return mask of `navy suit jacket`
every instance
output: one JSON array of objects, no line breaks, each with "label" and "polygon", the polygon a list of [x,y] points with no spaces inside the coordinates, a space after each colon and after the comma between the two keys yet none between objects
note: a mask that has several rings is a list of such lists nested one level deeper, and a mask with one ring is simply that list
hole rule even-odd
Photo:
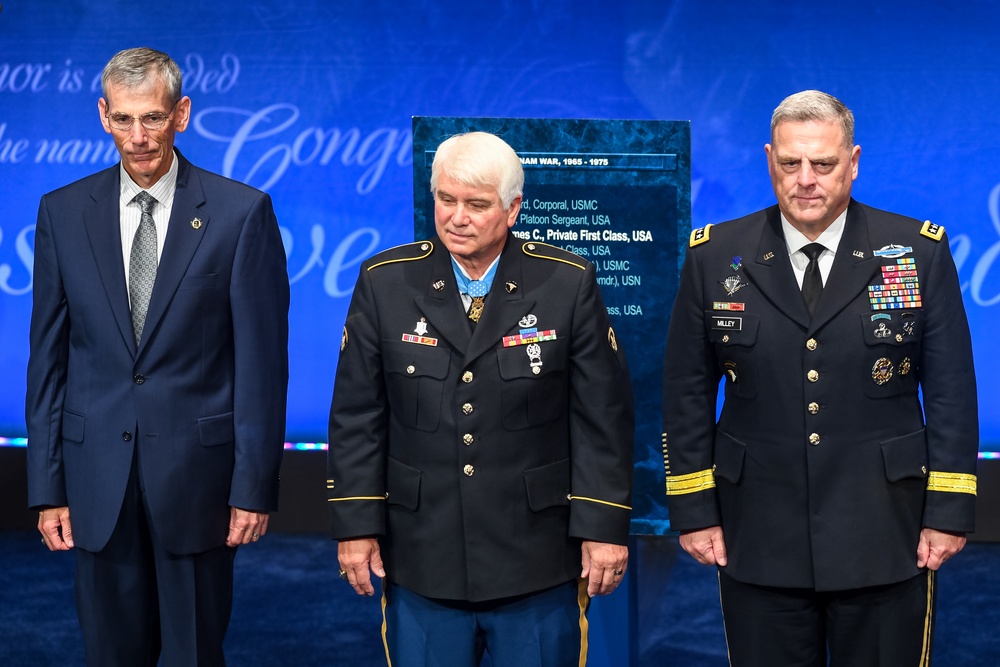
[{"label": "navy suit jacket", "polygon": [[[334,539],[377,535],[389,579],[427,597],[482,601],[534,592],[575,579],[581,570],[580,539],[627,544],[632,487],[633,403],[625,355],[615,336],[590,263],[576,255],[543,244],[520,241],[509,233],[481,319],[472,331],[458,291],[449,252],[437,238],[384,251],[363,263],[347,318],[331,410],[328,493]],[[542,338],[534,346],[523,340],[534,328]]]},{"label": "navy suit jacket", "polygon": [[[839,590],[893,583],[918,575],[916,551],[922,526],[947,531],[973,531],[978,434],[976,389],[970,337],[957,274],[943,229],[850,201],[842,239],[814,315],[810,316],[793,273],[776,206],[693,234],[671,320],[664,373],[664,398],[668,504],[672,529],[687,530],[722,524],[728,555],[727,573],[737,580],[762,585]],[[903,270],[916,291],[908,302],[884,310],[870,296]],[[725,378],[725,404],[716,423],[716,402],[720,378]]]},{"label": "navy suit jacket", "polygon": [[179,165],[172,211],[140,346],[134,344],[119,225],[120,172],[118,164],[42,197],[35,232],[34,276],[27,400],[29,506],[69,506],[76,546],[97,552],[106,544],[116,524],[137,445],[141,448],[138,459],[153,526],[168,551],[180,554],[198,553],[225,543],[231,506],[260,512],[276,510],[286,404],[288,282],[281,238],[268,194],[195,167],[177,153]]}]

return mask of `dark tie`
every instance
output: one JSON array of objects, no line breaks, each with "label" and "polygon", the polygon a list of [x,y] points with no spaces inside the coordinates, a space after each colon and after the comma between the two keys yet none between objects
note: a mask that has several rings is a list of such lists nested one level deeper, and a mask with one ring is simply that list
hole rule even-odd
[{"label": "dark tie", "polygon": [[137,348],[141,339],[151,294],[157,271],[157,238],[155,224],[151,214],[153,204],[157,202],[148,192],[142,191],[132,199],[139,204],[142,212],[139,226],[135,234],[130,252],[129,273],[129,289],[131,301],[131,315],[135,340]]},{"label": "dark tie", "polygon": [[810,314],[814,314],[815,309],[823,289],[823,282],[818,262],[818,258],[825,249],[823,245],[816,243],[812,243],[805,246],[800,250],[810,259],[805,271],[801,292]]},{"label": "dark tie", "polygon": [[478,280],[472,280],[468,286],[468,293],[472,300],[471,304],[468,311],[468,318],[474,323],[478,323],[484,308],[484,301],[488,290],[485,282]]}]

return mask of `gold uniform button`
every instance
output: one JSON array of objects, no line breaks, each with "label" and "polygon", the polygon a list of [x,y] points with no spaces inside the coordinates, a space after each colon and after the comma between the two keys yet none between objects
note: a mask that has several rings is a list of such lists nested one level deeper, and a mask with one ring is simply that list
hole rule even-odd
[{"label": "gold uniform button", "polygon": [[474,440],[474,438],[472,434],[466,433],[463,437],[463,441],[465,445],[469,445],[473,444]]},{"label": "gold uniform button", "polygon": [[474,475],[475,471],[474,467],[470,464],[466,464],[463,469],[463,472],[465,475],[470,477]]},{"label": "gold uniform button", "polygon": [[408,365],[406,369],[407,374],[411,374],[415,373],[416,368],[412,365]]},{"label": "gold uniform button", "polygon": [[808,410],[811,414],[815,415],[819,412],[820,408],[819,404],[816,402],[811,402],[808,406]]},{"label": "gold uniform button", "polygon": [[812,433],[809,437],[809,443],[813,445],[818,445],[821,439],[820,435],[816,433]]},{"label": "gold uniform button", "polygon": [[811,338],[806,341],[806,348],[810,351],[815,351],[818,346],[817,340]]},{"label": "gold uniform button", "polygon": [[901,342],[903,341],[903,337],[902,334],[896,334],[895,338],[897,342]]},{"label": "gold uniform button", "polygon": [[471,403],[465,403],[462,407],[462,412],[466,415],[470,415],[474,410],[474,409]]},{"label": "gold uniform button", "polygon": [[818,381],[819,377],[819,373],[815,370],[810,370],[807,374],[807,378],[809,381],[814,383]]},{"label": "gold uniform button", "polygon": [[464,383],[471,383],[475,377],[471,371],[465,371],[461,378]]},{"label": "gold uniform button", "polygon": [[922,466],[921,468],[922,474],[927,475],[927,470],[926,466]]},{"label": "gold uniform button", "polygon": [[723,334],[722,341],[724,343],[728,343],[730,339],[728,335],[728,334],[724,335]]}]

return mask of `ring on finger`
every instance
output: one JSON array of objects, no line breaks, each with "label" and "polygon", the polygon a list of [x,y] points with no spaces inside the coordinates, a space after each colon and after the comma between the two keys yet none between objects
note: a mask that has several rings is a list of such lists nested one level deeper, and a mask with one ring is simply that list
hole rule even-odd
[{"label": "ring on finger", "polygon": [[348,579],[348,575],[346,571],[344,569],[340,569],[339,571],[339,575],[342,580],[347,581]]}]

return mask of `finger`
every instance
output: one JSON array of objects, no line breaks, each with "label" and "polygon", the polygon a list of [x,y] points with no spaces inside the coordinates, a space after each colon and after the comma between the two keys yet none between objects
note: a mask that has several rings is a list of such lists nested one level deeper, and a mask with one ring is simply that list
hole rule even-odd
[{"label": "finger", "polygon": [[722,539],[721,535],[717,538],[712,540],[711,544],[712,560],[721,567],[723,567],[728,563],[727,553],[723,538]]},{"label": "finger", "polygon": [[366,596],[371,596],[374,592],[374,588],[371,583],[368,567],[365,566],[348,570],[348,580],[354,589],[359,595]]},{"label": "finger", "polygon": [[380,578],[384,578],[385,576],[384,564],[380,556],[380,552],[377,551],[371,555],[371,571]]},{"label": "finger", "polygon": [[61,520],[60,526],[61,530],[56,532],[61,535],[59,536],[65,550],[74,547],[72,524],[68,515]]},{"label": "finger", "polygon": [[920,568],[927,566],[930,555],[930,547],[929,543],[925,538],[921,537],[918,543],[917,556],[917,567]]}]

